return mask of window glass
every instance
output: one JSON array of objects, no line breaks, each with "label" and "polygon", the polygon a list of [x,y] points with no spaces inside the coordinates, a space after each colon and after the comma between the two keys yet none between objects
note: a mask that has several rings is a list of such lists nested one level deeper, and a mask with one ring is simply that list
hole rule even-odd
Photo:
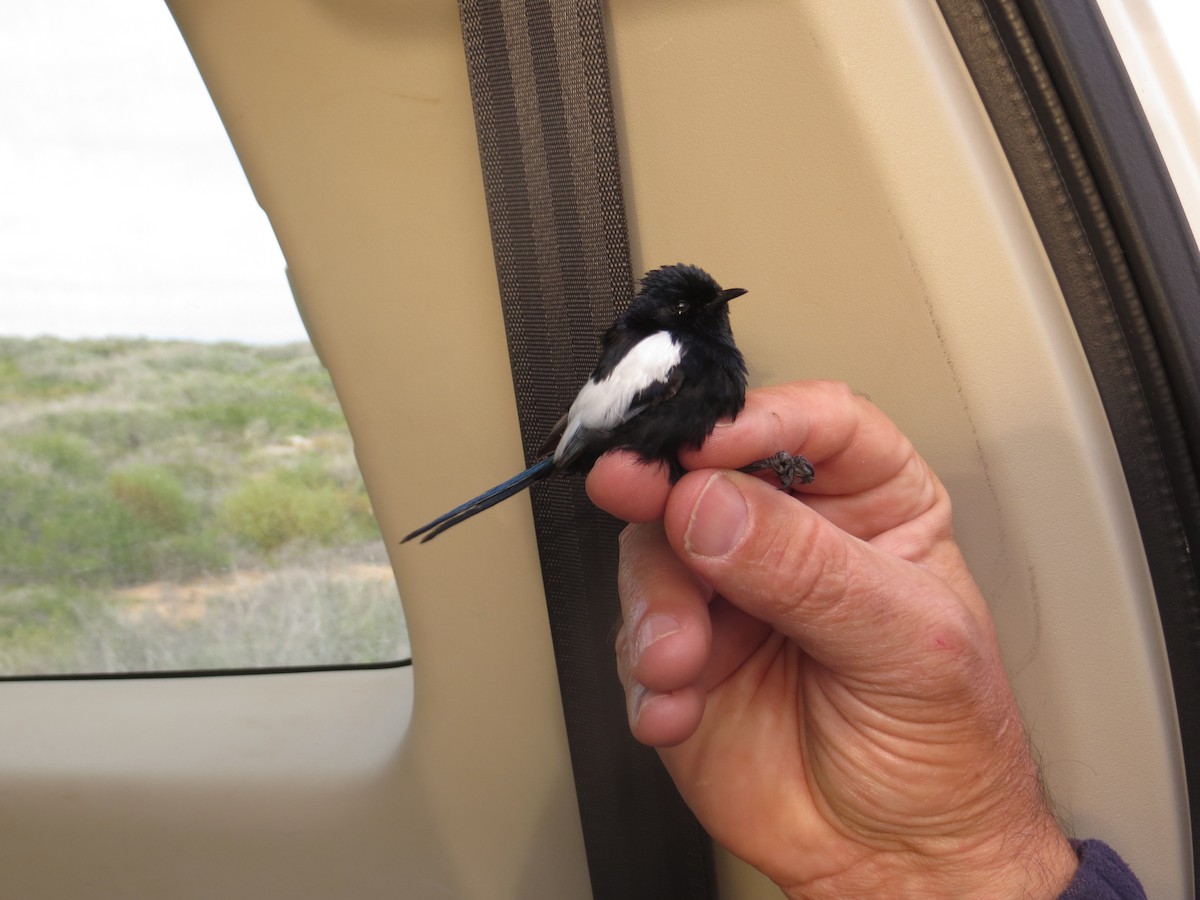
[{"label": "window glass", "polygon": [[165,5],[50,0],[11,7],[0,37],[0,257],[0,675],[268,667],[386,662],[409,655],[399,599],[332,386],[309,344],[287,287],[283,259],[266,217],[256,204],[213,106]]},{"label": "window glass", "polygon": [[1200,4],[1193,0],[1099,0],[1099,4],[1146,114],[1195,234],[1200,232],[1200,70],[1200,56],[1195,52],[1200,36]]}]

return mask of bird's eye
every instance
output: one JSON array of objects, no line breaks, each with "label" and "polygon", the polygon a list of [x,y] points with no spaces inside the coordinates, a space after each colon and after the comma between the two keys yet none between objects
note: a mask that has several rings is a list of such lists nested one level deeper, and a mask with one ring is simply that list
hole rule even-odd
[{"label": "bird's eye", "polygon": [[677,315],[682,315],[688,310],[688,305],[686,301],[680,301],[675,304],[674,311]]}]

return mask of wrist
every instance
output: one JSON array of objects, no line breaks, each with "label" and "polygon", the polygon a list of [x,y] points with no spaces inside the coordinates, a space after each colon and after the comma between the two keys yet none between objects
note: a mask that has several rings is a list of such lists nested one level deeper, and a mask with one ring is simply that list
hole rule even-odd
[{"label": "wrist", "polygon": [[968,898],[1020,898],[1024,900],[1054,900],[1068,887],[1078,867],[1078,858],[1069,841],[1048,811],[1043,809],[1037,819],[1009,830],[995,838],[977,854],[967,856],[955,865],[959,878],[949,891],[941,896]]},{"label": "wrist", "polygon": [[876,897],[969,900],[973,898],[1028,900],[1056,900],[1071,882],[1079,865],[1077,854],[1038,793],[1027,802],[1007,803],[990,818],[996,826],[971,838],[947,836],[939,839],[925,836],[915,840],[897,834],[889,838],[887,850],[878,836],[873,842],[877,846],[848,868],[822,878],[819,883],[779,886],[790,900],[816,900],[820,898],[872,898]]},{"label": "wrist", "polygon": [[1007,857],[987,864],[970,856],[932,857],[906,852],[880,854],[818,884],[780,887],[788,900],[816,900],[820,898],[871,898],[885,896],[899,900],[906,898],[925,900],[970,900],[974,898],[1026,900],[1056,900],[1069,885],[1078,866],[1078,859],[1068,840],[1057,830],[1035,846],[1024,837],[1020,842],[1005,842]]}]

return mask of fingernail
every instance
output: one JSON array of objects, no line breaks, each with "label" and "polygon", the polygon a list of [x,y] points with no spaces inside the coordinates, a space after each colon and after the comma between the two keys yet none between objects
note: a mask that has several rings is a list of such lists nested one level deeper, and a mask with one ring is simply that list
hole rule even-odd
[{"label": "fingernail", "polygon": [[635,649],[635,658],[640,658],[643,653],[649,646],[662,639],[681,630],[679,623],[674,617],[664,614],[655,614],[650,616],[640,625],[637,635]]},{"label": "fingernail", "polygon": [[738,488],[723,473],[714,473],[703,489],[693,508],[684,539],[684,548],[691,554],[704,557],[717,557],[726,555],[740,540],[745,530],[748,513],[746,502]]},{"label": "fingernail", "polygon": [[630,686],[628,697],[628,715],[631,727],[636,727],[648,699],[652,699],[647,688],[635,681]]}]

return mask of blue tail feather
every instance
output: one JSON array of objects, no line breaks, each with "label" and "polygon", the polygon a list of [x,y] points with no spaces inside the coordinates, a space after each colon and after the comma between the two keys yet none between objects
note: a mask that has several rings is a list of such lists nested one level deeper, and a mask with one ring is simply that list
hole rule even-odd
[{"label": "blue tail feather", "polygon": [[555,471],[554,457],[546,457],[521,473],[458,506],[405,536],[401,544],[423,535],[421,543],[427,542],[451,527],[489,508],[518,493],[534,483],[547,477]]}]

